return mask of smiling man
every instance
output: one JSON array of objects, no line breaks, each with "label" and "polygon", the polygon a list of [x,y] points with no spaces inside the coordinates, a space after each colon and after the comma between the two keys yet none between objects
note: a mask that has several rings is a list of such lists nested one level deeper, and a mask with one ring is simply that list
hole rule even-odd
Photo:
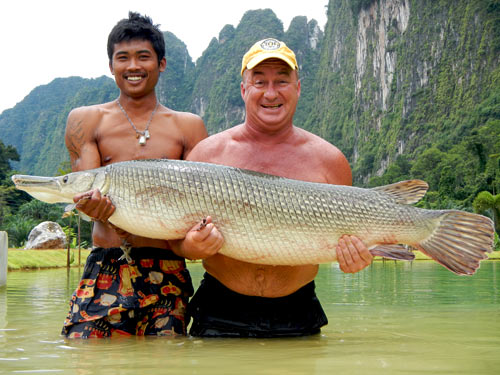
[{"label": "smiling man", "polygon": [[[192,284],[183,258],[174,253],[167,242],[117,232],[106,220],[115,210],[108,198],[101,195],[99,191],[91,191],[74,198],[75,202],[79,201],[77,208],[94,219],[93,236],[93,250],[88,258],[81,281],[70,302],[70,311],[63,327],[63,334],[69,337],[106,337],[116,334],[130,334],[171,335],[187,333],[184,315],[188,297],[192,294]],[[196,144],[208,135],[201,118],[193,114],[175,111],[160,104],[155,93],[155,87],[166,66],[164,37],[158,27],[153,25],[151,19],[131,12],[129,18],[119,21],[110,33],[107,46],[110,70],[120,91],[119,97],[111,102],[72,110],[68,117],[65,137],[73,172],[95,168],[120,161],[157,158],[184,159]],[[121,247],[124,236],[131,249],[124,259]]]},{"label": "smiling man", "polygon": [[[301,86],[295,54],[283,42],[270,38],[258,42],[243,56],[241,94],[245,104],[246,116],[244,123],[210,137],[200,142],[189,155],[188,160],[208,162],[232,166],[304,181],[345,185],[352,185],[351,169],[344,155],[334,146],[321,138],[294,125],[293,118],[299,98]],[[190,334],[195,336],[216,337],[277,337],[310,335],[318,333],[327,320],[315,293],[314,280],[318,272],[318,265],[290,266],[267,266],[248,263],[229,258],[220,253],[204,258],[203,265],[207,271],[201,284],[191,301],[188,309],[193,319]],[[343,236],[336,250],[341,270],[350,273],[359,271],[371,263],[372,257],[365,245],[355,236]],[[184,240],[177,245],[187,253],[194,254],[201,253],[205,246],[213,251],[213,237],[220,235],[213,226],[206,244],[194,238],[195,232],[189,232]]]}]

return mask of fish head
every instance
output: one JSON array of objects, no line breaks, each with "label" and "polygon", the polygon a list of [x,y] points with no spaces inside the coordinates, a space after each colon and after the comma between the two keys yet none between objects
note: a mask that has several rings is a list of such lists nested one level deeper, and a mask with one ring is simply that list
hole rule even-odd
[{"label": "fish head", "polygon": [[17,189],[25,191],[32,196],[37,199],[47,203],[73,203],[73,195],[91,190],[98,175],[93,169],[88,171],[83,171],[70,173],[62,176],[51,177],[24,175],[13,175],[12,179]]}]

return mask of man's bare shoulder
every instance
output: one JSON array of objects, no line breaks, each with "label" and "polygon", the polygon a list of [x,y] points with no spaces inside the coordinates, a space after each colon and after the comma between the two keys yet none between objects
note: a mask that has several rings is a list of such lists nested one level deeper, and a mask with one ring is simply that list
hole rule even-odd
[{"label": "man's bare shoulder", "polygon": [[97,104],[95,105],[78,107],[71,110],[68,116],[67,126],[70,126],[76,122],[84,121],[91,124],[99,120],[106,114],[113,110],[113,106],[114,102],[107,102],[109,103]]},{"label": "man's bare shoulder", "polygon": [[199,125],[201,122],[203,125],[203,121],[200,116],[193,113],[180,111],[176,111],[162,105],[158,112],[160,116],[162,115],[167,118],[170,118],[177,125],[186,125],[184,124],[193,125]]},{"label": "man's bare shoulder", "polygon": [[351,185],[352,181],[352,174],[349,162],[341,150],[326,140],[310,132],[297,127],[304,146],[310,154],[310,157],[318,160],[325,170],[327,171],[326,176],[327,181],[331,183],[347,185]]},{"label": "man's bare shoulder", "polygon": [[116,101],[112,101],[110,102],[104,103],[86,106],[83,106],[75,108],[70,112],[81,113],[92,113],[97,112],[108,111],[112,109],[116,106]]},{"label": "man's bare shoulder", "polygon": [[208,137],[199,142],[194,148],[189,156],[189,160],[206,161],[210,162],[221,157],[224,150],[230,147],[231,142],[238,136],[240,125],[234,127],[215,134]]},{"label": "man's bare shoulder", "polygon": [[184,159],[191,153],[196,144],[197,144],[208,136],[204,123],[200,116],[192,113],[173,110],[164,106],[161,106],[159,112],[162,121],[165,126],[164,130],[168,132],[167,134],[170,139],[177,138],[182,145],[182,153],[181,158]]},{"label": "man's bare shoulder", "polygon": [[230,130],[226,130],[219,133],[212,135],[198,143],[193,151],[201,152],[214,151],[218,149],[223,146],[226,142],[232,138]]},{"label": "man's bare shoulder", "polygon": [[325,157],[337,157],[343,154],[338,148],[331,143],[324,139],[304,129],[300,128],[296,128],[297,132],[299,136],[300,143],[310,149],[310,152],[319,156],[322,155]]}]

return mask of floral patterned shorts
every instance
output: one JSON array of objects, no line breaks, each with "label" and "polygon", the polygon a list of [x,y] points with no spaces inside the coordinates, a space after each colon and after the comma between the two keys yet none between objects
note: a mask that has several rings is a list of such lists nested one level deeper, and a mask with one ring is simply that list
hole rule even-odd
[{"label": "floral patterned shorts", "polygon": [[187,322],[185,316],[188,299],[193,293],[192,281],[184,259],[179,257],[169,250],[153,248],[133,248],[130,253],[131,262],[119,258],[124,254],[120,248],[95,248],[88,257],[81,280],[70,301],[70,308],[61,333],[70,338],[110,337],[116,335],[185,335]]}]

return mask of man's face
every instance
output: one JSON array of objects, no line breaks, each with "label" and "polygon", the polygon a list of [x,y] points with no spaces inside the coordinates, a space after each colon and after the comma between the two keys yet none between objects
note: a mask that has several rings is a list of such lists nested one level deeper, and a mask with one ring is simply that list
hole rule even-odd
[{"label": "man's face", "polygon": [[157,55],[151,43],[146,40],[132,40],[115,44],[112,60],[110,67],[111,72],[115,77],[116,84],[122,92],[130,96],[135,97],[143,96],[153,91],[158,81],[160,72],[164,72],[166,65],[166,61],[164,57],[159,64]]},{"label": "man's face", "polygon": [[286,63],[278,59],[267,59],[252,69],[245,72],[241,86],[241,93],[245,103],[247,120],[252,124],[266,128],[279,130],[282,126],[291,125],[300,94],[300,83],[296,71],[292,70]]}]

